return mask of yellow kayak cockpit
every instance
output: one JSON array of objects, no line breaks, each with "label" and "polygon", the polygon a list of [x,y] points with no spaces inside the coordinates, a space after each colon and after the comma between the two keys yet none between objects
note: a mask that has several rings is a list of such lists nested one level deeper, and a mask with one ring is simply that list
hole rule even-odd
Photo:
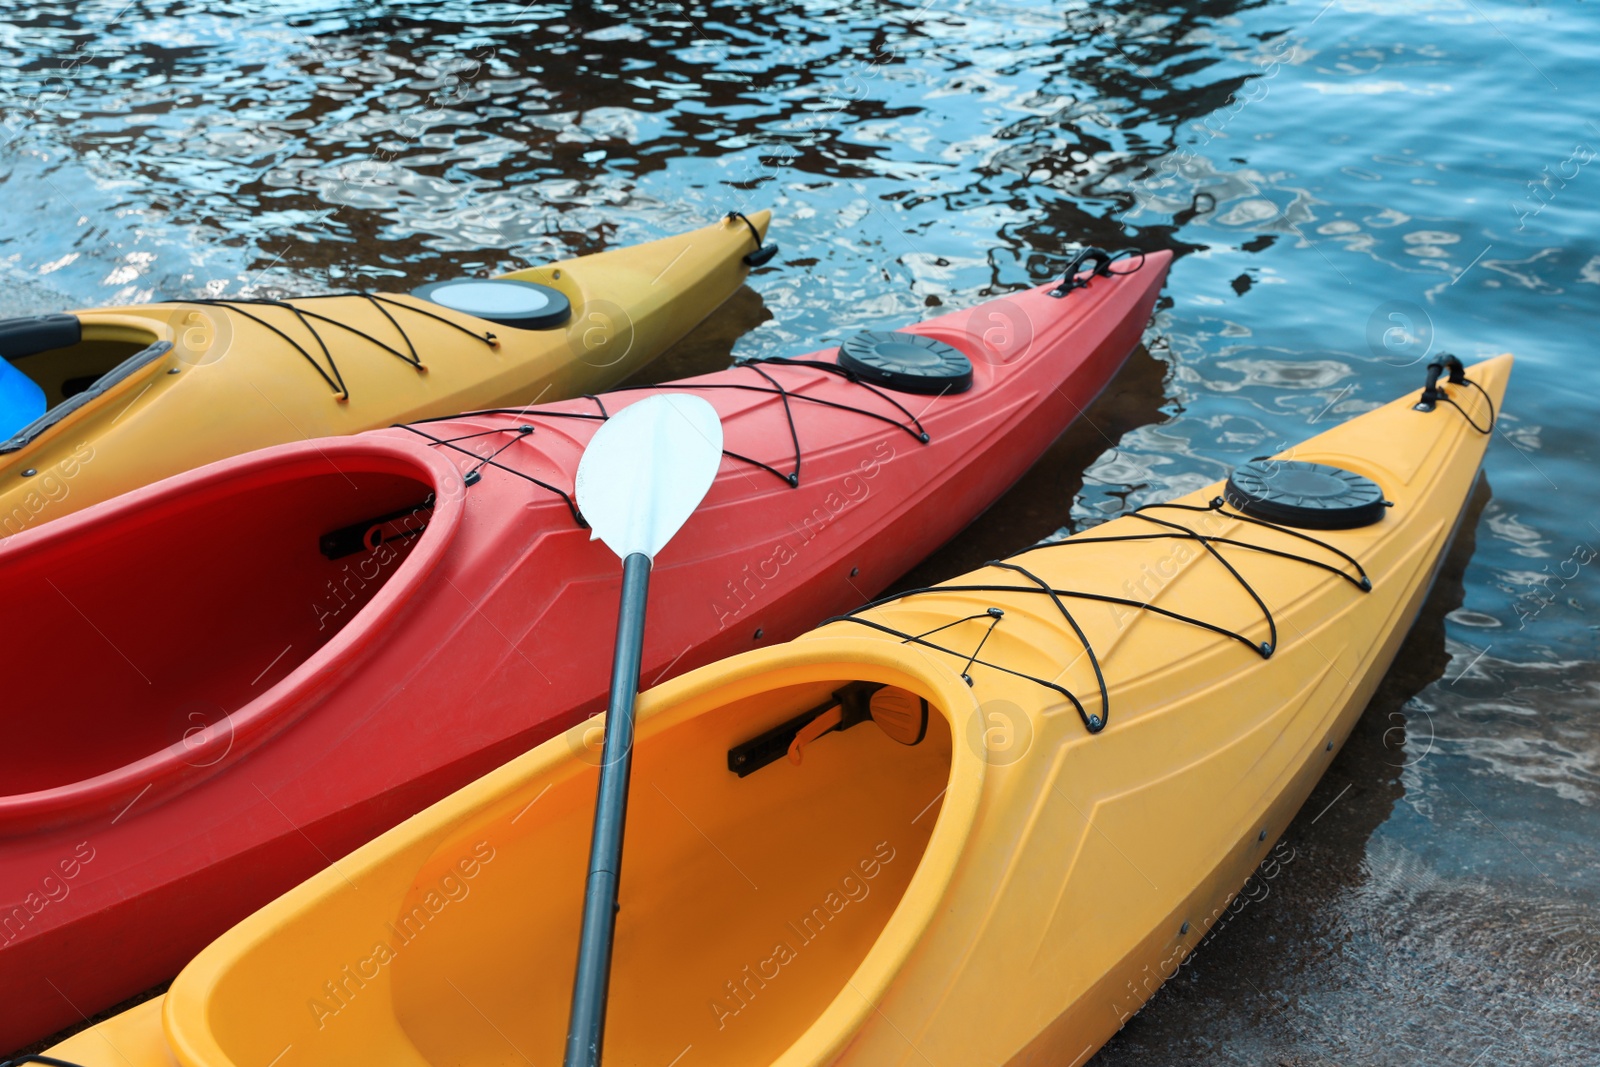
[{"label": "yellow kayak cockpit", "polygon": [[91,319],[87,322],[72,314],[53,314],[0,322],[0,352],[5,356],[7,374],[0,377],[0,455],[21,450],[52,426],[122,383],[150,372],[174,347],[157,321],[142,322],[133,316],[107,316],[105,321]]},{"label": "yellow kayak cockpit", "polygon": [[132,324],[92,323],[87,329],[76,314],[52,314],[5,322],[4,349],[7,359],[40,387],[50,408],[89,390],[119,366],[163,340],[162,331],[153,324],[147,328]]},{"label": "yellow kayak cockpit", "polygon": [[[915,941],[954,865],[983,777],[976,754],[953,744],[948,704],[964,712],[972,697],[946,682],[882,677],[865,654],[870,683],[828,673],[853,666],[826,655],[846,642],[821,641],[757,654],[714,687],[665,685],[644,702],[633,772],[605,1046],[606,1062],[669,1064],[693,1047],[695,1064],[743,1065],[776,1062],[795,1044],[843,1039]],[[167,1040],[200,1062],[480,1064],[560,1062],[569,1009],[598,772],[600,731],[593,721],[543,745],[366,847],[235,928],[191,965],[166,999]],[[797,732],[821,718],[799,761],[788,757]],[[937,826],[945,842],[930,850]]]}]

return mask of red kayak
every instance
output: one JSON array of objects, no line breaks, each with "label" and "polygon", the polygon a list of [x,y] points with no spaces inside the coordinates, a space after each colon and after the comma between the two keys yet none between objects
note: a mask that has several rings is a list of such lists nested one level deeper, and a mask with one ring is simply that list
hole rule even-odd
[{"label": "red kayak", "polygon": [[968,524],[1020,476],[1106,384],[1141,338],[1171,258],[1164,252],[1071,275],[1073,284],[1041,287],[890,333],[863,334],[806,359],[755,361],[701,377],[526,410],[490,412],[272,448],[202,467],[9,539],[0,548],[0,598],[12,617],[0,850],[0,1050],[32,1041],[170,977],[205,944],[262,904],[433,801],[604,707],[620,576],[614,556],[586,530],[571,491],[578,458],[601,420],[661,389],[691,390],[712,402],[724,421],[726,457],[706,501],[655,563],[642,679],[644,685],[765,642],[782,641],[870,597]]}]

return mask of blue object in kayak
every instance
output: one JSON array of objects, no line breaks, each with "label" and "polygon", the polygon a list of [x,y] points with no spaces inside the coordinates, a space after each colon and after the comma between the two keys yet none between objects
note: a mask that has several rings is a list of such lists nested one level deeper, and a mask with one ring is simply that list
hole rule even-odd
[{"label": "blue object in kayak", "polygon": [[0,358],[0,440],[7,439],[46,412],[47,406],[44,392],[35,382],[5,359]]}]

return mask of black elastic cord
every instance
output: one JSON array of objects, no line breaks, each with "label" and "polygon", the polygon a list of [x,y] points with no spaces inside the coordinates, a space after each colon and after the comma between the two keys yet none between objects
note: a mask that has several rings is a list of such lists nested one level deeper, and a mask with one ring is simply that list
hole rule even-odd
[{"label": "black elastic cord", "polygon": [[[1165,503],[1146,505],[1129,514],[1165,528],[1161,533],[1104,536],[1081,536],[1033,546],[1015,555],[1078,544],[1170,539],[1196,541],[1223,566],[1257,606],[1269,628],[1269,640],[1262,643],[1212,622],[1126,597],[1054,587],[1024,568],[1008,561],[993,561],[986,566],[1018,572],[1033,584],[1024,586],[999,584],[948,584],[907,590],[876,599],[851,612],[824,622],[852,621],[966,660],[961,676],[971,684],[968,672],[974,663],[1028,680],[1064,696],[1079,714],[1089,732],[1098,733],[1109,721],[1109,686],[1098,657],[1087,636],[1062,600],[1079,599],[1128,607],[1192,625],[1239,643],[1267,660],[1277,649],[1277,633],[1274,618],[1260,596],[1216,546],[1230,545],[1309,565],[1340,577],[1365,593],[1373,586],[1363,567],[1351,555],[1310,535],[1248,516],[1222,510],[1225,502],[1219,496],[1208,506]],[[1034,594],[1048,597],[1071,629],[1087,655],[1096,680],[1101,702],[1100,715],[1091,714],[1074,694],[1054,682],[978,659],[976,650],[970,657],[924,640],[929,634],[988,615],[994,619],[978,647],[978,651],[1000,620],[998,608],[949,622],[917,636],[857,616],[861,613],[918,595],[974,592]],[[1178,524],[1141,513],[1160,508],[1201,513],[1213,513],[1282,533],[1316,544],[1356,568],[1359,578],[1327,562],[1242,540],[1205,535]]]},{"label": "black elastic cord", "polygon": [[742,212],[735,210],[728,212],[726,219],[731,220],[737,219],[744,222],[755,241],[756,249],[741,257],[743,264],[752,268],[763,266],[771,261],[779,252],[776,242],[764,242],[761,233]]},{"label": "black elastic cord", "polygon": [[[443,439],[417,429],[415,425],[397,424],[397,428],[405,429],[426,439],[436,446],[446,447],[471,457],[479,462],[471,471],[476,472],[484,466],[490,466],[526,480],[559,496],[567,506],[576,524],[581,528],[590,528],[581,514],[571,494],[557,487],[507,465],[497,462],[491,457],[485,457],[455,443],[455,439]],[[525,435],[518,431],[518,437],[513,438],[513,442]],[[497,456],[502,449],[493,453]]]},{"label": "black elastic cord", "polygon": [[1071,628],[1087,654],[1097,682],[1101,700],[1101,716],[1085,716],[1085,725],[1093,732],[1098,732],[1109,719],[1109,697],[1108,686],[1099,661],[1088,638],[1056,592],[1042,579],[1018,565],[1003,561],[994,561],[992,566],[1017,572],[1031,581],[1047,594]]},{"label": "black elastic cord", "polygon": [[1180,525],[1143,514],[1141,509],[1136,509],[1130,516],[1179,532],[1178,536],[1196,541],[1229,572],[1260,609],[1268,625],[1269,639],[1260,647],[1263,658],[1270,657],[1278,646],[1277,631],[1274,617],[1262,598],[1212,543],[1212,539]]},{"label": "black elastic cord", "polygon": [[739,361],[739,366],[759,363],[810,368],[832,374],[867,390],[894,407],[915,427],[914,431],[892,419],[865,410],[797,394],[800,398],[877,418],[890,424],[900,426],[922,443],[928,443],[931,439],[916,416],[894,397],[846,368],[827,361],[778,357],[764,357]]},{"label": "black elastic cord", "polygon": [[731,220],[738,219],[747,226],[755,242],[757,250],[762,249],[763,239],[759,231],[743,212],[731,209],[724,218]]},{"label": "black elastic cord", "polygon": [[794,469],[787,479],[791,487],[798,487],[800,478],[802,451],[788,391],[774,378],[760,367],[752,363],[747,365],[771,385],[780,397],[794,450]]},{"label": "black elastic cord", "polygon": [[1371,582],[1362,565],[1353,556],[1320,539],[1300,531],[1263,520],[1234,511],[1224,511],[1225,499],[1219,496],[1212,499],[1207,506],[1189,505],[1168,502],[1148,504],[1135,509],[1135,513],[1158,508],[1203,513],[1215,513],[1230,520],[1244,522],[1303,540],[1337,556],[1356,570],[1359,577],[1352,576],[1341,569],[1321,561],[1245,542],[1224,538],[1213,538],[1212,540],[1282,557],[1324,569],[1350,582],[1363,591],[1371,591]]},{"label": "black elastic cord", "polygon": [[[868,619],[858,617],[855,612],[826,619],[821,625],[827,625],[836,622],[849,622],[858,624],[901,639],[901,643],[917,644],[962,659],[964,654],[956,650],[944,647],[917,636],[906,633]],[[1087,724],[1088,715],[1077,697],[1063,686],[1047,680],[980,659],[972,659],[967,666],[975,664],[1035,683],[1056,693],[1075,707]],[[927,592],[932,590],[918,590],[899,595],[907,596],[914,592]],[[876,605],[870,604],[855,610],[862,611]]]},{"label": "black elastic cord", "polygon": [[1137,273],[1145,264],[1147,254],[1142,250],[1131,247],[1117,250],[1111,254],[1111,263],[1113,264],[1121,259],[1137,256],[1137,262],[1129,269],[1120,271],[1108,268],[1108,272],[1113,276],[1120,277]]},{"label": "black elastic cord", "polygon": [[1440,399],[1456,409],[1473,429],[1483,435],[1491,434],[1497,422],[1497,414],[1493,399],[1483,387],[1471,379],[1463,378],[1464,383],[1473,387],[1485,398],[1490,414],[1488,426],[1479,425],[1473,417],[1452,398],[1440,389]]},{"label": "black elastic cord", "polygon": [[988,639],[1003,616],[1003,610],[993,606],[986,613],[991,619],[990,625],[983,635],[961,671],[961,676],[970,688],[974,684],[968,672]]},{"label": "black elastic cord", "polygon": [[[441,322],[493,348],[499,347],[494,334],[487,332],[479,333],[445,316],[373,293],[356,291],[345,293],[320,294],[286,300],[260,298],[184,300],[177,303],[223,308],[234,312],[268,329],[294,348],[317,372],[328,386],[344,400],[349,400],[349,392],[337,363],[313,320],[337,327],[355,335],[385,351],[418,370],[426,369],[412,339],[387,307],[394,307]],[[347,323],[299,306],[299,302],[340,298],[357,298],[366,300],[393,326],[408,351],[403,352],[370,334]],[[326,362],[326,368],[304,345],[275,325],[246,309],[253,306],[287,310],[312,337]]]},{"label": "black elastic cord", "polygon": [[[757,459],[724,449],[723,456],[773,474],[792,488],[799,486],[803,451],[791,399],[800,400],[868,417],[901,429],[920,443],[929,443],[931,438],[917,418],[895,399],[833,365],[817,361],[776,359],[741,361],[767,384],[762,385],[739,383],[669,383],[618,387],[617,392],[640,389],[733,390],[756,392],[780,398],[795,456],[793,472],[786,473]],[[534,431],[532,426],[525,423],[443,438],[418,428],[435,422],[452,422],[484,415],[510,415],[522,418],[569,418],[603,422],[610,416],[600,396],[585,394],[584,398],[595,404],[598,413],[590,413],[529,408],[499,408],[431,418],[396,425],[427,439],[431,444],[467,455],[478,461],[467,473],[474,476],[486,465],[513,474],[560,496],[580,527],[588,528],[571,494],[548,483],[496,460],[504,451]],[[757,364],[767,363],[833,371],[852,383],[885,399],[909,420],[910,426],[876,412],[792,390]],[[464,447],[459,443],[501,433],[517,435],[487,456]]]},{"label": "black elastic cord", "polygon": [[[210,301],[189,301],[204,305],[225,307],[267,328],[293,347],[317,372],[329,386],[344,400],[348,400],[349,396],[336,362],[328,355],[329,368],[332,372],[331,376],[307,349],[298,342],[276,326],[240,307],[236,306],[236,302]],[[313,328],[311,332],[321,346],[321,338]],[[323,351],[327,355],[326,345],[322,345]]]},{"label": "black elastic cord", "polygon": [[492,462],[502,453],[523,437],[534,432],[534,427],[527,425],[520,425],[501,432],[510,432],[515,434],[466,472],[467,477],[480,474],[483,467]]},{"label": "black elastic cord", "polygon": [[[794,470],[787,474],[770,465],[746,456],[724,450],[726,456],[769,472],[794,487],[799,486],[802,448],[790,399],[798,400],[867,417],[901,429],[920,443],[927,444],[932,440],[918,418],[895,399],[834,364],[818,361],[771,358],[740,360],[735,366],[748,368],[760,376],[768,385],[686,382],[620,386],[615,391],[668,389],[698,391],[703,390],[729,390],[755,392],[778,396],[781,400],[795,454]],[[907,418],[910,426],[877,412],[792,390],[761,368],[761,364],[802,367],[832,373],[884,400]]]},{"label": "black elastic cord", "polygon": [[961,671],[961,677],[970,687],[973,683],[968,671],[977,658],[988,638],[1004,614],[1003,610],[997,607],[990,607],[984,611],[949,622],[915,635],[914,639],[920,640],[965,622],[977,619],[989,618],[991,622],[972,654],[968,658]]},{"label": "black elastic cord", "polygon": [[0,1067],[20,1067],[20,1065],[32,1063],[49,1065],[47,1067],[83,1067],[79,1064],[39,1054],[28,1054],[17,1058],[0,1062]]},{"label": "black elastic cord", "polygon": [[365,298],[375,304],[385,304],[403,309],[429,318],[451,327],[468,336],[481,341],[493,348],[499,347],[496,335],[490,331],[479,332],[438,313],[398,301],[381,294],[372,294],[361,290],[345,294],[328,294],[299,299],[326,299],[338,296],[357,296]]},{"label": "black elastic cord", "polygon": [[993,612],[1001,610],[997,608],[992,608],[945,623],[915,635],[916,638],[925,638],[953,627],[962,623],[978,619],[993,618]]}]

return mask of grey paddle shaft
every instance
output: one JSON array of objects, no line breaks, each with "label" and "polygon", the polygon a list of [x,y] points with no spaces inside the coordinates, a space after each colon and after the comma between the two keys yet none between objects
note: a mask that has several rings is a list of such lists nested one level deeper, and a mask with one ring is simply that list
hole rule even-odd
[{"label": "grey paddle shaft", "polygon": [[649,577],[652,564],[649,556],[636,552],[625,557],[620,607],[590,859],[586,885],[578,959],[564,1061],[565,1067],[599,1067],[616,919],[625,818],[633,747],[635,705],[640,673]]},{"label": "grey paddle shaft", "polygon": [[723,429],[715,409],[702,397],[685,394],[661,394],[636,402],[604,421],[584,450],[575,479],[576,499],[596,538],[623,560],[623,581],[579,948],[564,1060],[566,1067],[599,1067],[617,909],[621,860],[651,560],[688,520],[713,484],[722,459]]}]

